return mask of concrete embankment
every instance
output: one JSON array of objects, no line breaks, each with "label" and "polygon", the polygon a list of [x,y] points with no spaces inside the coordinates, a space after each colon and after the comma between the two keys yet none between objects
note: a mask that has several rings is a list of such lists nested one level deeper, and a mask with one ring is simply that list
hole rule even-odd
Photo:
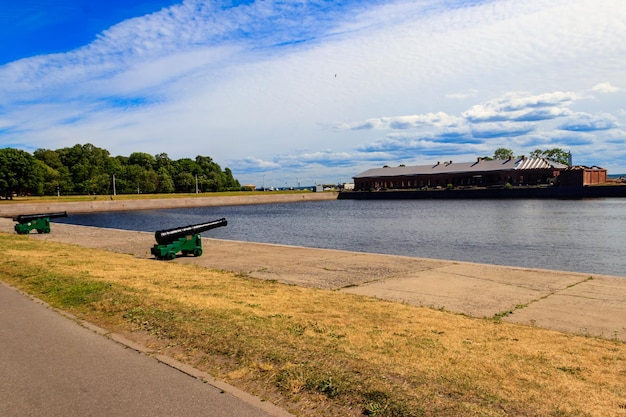
[{"label": "concrete embankment", "polygon": [[[343,251],[203,238],[203,255],[199,257],[178,257],[174,262],[188,263],[213,269],[238,272],[254,278],[274,280],[288,284],[336,290],[408,304],[436,308],[475,317],[497,317],[503,321],[574,333],[626,341],[626,278],[570,272],[523,268]],[[55,223],[50,234],[29,234],[30,239],[47,240],[122,253],[145,259],[151,258],[150,249],[155,243],[153,233],[107,229]],[[14,221],[0,217],[0,232],[13,233]]]},{"label": "concrete embankment", "polygon": [[396,200],[405,199],[416,200],[425,199],[442,200],[465,199],[570,199],[597,198],[626,198],[626,185],[619,185],[579,186],[555,186],[551,187],[541,186],[521,186],[510,188],[484,188],[409,190],[368,191],[346,192],[340,194],[338,199],[367,200]]},{"label": "concrete embankment", "polygon": [[67,211],[69,213],[99,212],[137,210],[199,207],[238,205],[283,203],[332,200],[337,199],[337,192],[331,192],[283,194],[268,192],[263,194],[227,196],[218,196],[175,198],[134,199],[117,199],[109,197],[94,197],[92,201],[86,201],[74,202],[46,200],[41,202],[32,201],[21,203],[23,202],[0,201],[0,217],[11,217],[23,214],[35,214]]}]

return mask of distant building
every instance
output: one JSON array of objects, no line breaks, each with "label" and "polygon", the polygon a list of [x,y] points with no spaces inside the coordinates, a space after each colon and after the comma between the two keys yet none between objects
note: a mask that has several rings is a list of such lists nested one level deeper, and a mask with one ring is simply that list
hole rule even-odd
[{"label": "distant building", "polygon": [[[462,186],[480,186],[478,187],[513,185],[532,185],[547,184],[555,181],[563,171],[568,169],[567,165],[543,158],[510,158],[502,160],[487,160],[479,157],[475,162],[454,163],[450,161],[440,162],[431,165],[388,167],[371,169],[354,176],[355,191],[365,191],[381,189],[408,189],[457,187]],[[578,173],[572,172],[570,181],[576,181]],[[606,169],[603,176],[606,182]],[[596,180],[601,180],[601,174]]]},{"label": "distant building", "polygon": [[596,166],[589,167],[585,166],[572,166],[560,172],[559,179],[559,183],[564,186],[581,185],[592,185],[607,183],[607,170],[603,168]]}]

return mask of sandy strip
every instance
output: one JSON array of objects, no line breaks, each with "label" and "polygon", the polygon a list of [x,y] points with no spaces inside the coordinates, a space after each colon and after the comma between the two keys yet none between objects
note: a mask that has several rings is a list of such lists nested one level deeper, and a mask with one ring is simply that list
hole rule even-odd
[{"label": "sandy strip", "polygon": [[[341,291],[419,306],[441,309],[474,317],[490,317],[503,314],[503,321],[512,322],[566,332],[626,341],[626,278],[548,270],[498,266],[472,263],[288,246],[203,238],[203,257],[181,257],[172,262],[195,264],[214,269],[246,273],[252,277],[311,287]],[[29,234],[31,239],[49,240],[128,254],[140,258],[153,258],[149,250],[155,243],[153,233],[116,230],[54,223],[50,234]],[[0,232],[13,233],[14,221],[0,217]]]}]

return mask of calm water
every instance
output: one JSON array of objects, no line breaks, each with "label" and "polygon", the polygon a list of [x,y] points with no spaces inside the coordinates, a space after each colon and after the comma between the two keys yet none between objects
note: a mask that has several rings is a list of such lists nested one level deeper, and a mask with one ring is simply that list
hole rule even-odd
[{"label": "calm water", "polygon": [[71,214],[67,219],[54,219],[60,222],[101,227],[154,232],[158,230],[200,223],[225,217],[228,221],[228,226],[210,230],[202,235],[215,238],[400,255],[563,270],[626,276],[626,199],[596,199],[592,200],[466,200],[444,201],[418,200],[396,201],[360,201],[344,200],[282,204],[214,207],[84,214]]}]

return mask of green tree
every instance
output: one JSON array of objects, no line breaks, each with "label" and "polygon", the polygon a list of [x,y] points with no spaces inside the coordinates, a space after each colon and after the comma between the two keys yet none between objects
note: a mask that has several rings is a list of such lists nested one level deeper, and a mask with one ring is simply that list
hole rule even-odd
[{"label": "green tree", "polygon": [[21,150],[10,148],[0,149],[0,192],[7,198],[12,198],[14,194],[21,195],[34,194],[39,195],[43,195],[43,174],[41,164],[29,153]]},{"label": "green tree", "polygon": [[196,161],[198,180],[198,187],[200,191],[217,191],[219,188],[219,173],[221,172],[221,168],[217,164],[213,162],[212,158],[204,156],[196,156],[195,163]]},{"label": "green tree", "polygon": [[140,193],[145,192],[144,183],[146,174],[146,170],[142,167],[138,165],[133,164],[126,167],[126,168],[122,176],[123,180],[124,188],[124,193]]},{"label": "green tree", "polygon": [[[71,147],[54,150],[37,149],[32,156],[25,153],[9,160],[18,162],[30,157],[26,163],[31,165],[28,174],[36,174],[34,183],[25,185],[31,176],[13,173],[12,165],[5,163],[0,167],[4,175],[0,179],[0,192],[10,195],[17,193],[55,194],[59,191],[66,194],[113,194],[113,176],[115,176],[115,193],[151,193],[194,192],[197,184],[201,191],[219,191],[227,189],[241,189],[239,184],[228,167],[224,170],[208,156],[197,156],[195,160],[188,158],[183,158],[176,161],[171,160],[165,152],[153,156],[143,152],[133,152],[129,157],[123,156],[111,157],[108,151],[89,144],[77,144]],[[24,179],[19,185],[14,185],[17,177]]]},{"label": "green tree", "polygon": [[165,169],[171,176],[173,173],[173,162],[166,153],[160,153],[155,156],[155,165],[154,169],[158,172],[162,172],[161,169]]},{"label": "green tree", "polygon": [[110,155],[108,151],[97,147],[91,144],[82,145],[78,144],[70,148],[65,148],[58,150],[60,160],[70,171],[72,178],[71,191],[80,194],[86,194],[95,193],[101,191],[97,186],[101,181],[94,181],[91,179],[107,173],[110,163]]},{"label": "green tree", "polygon": [[212,171],[202,176],[202,186],[201,190],[206,191],[215,192],[220,191],[224,189],[221,172]]},{"label": "green tree", "polygon": [[154,170],[156,162],[155,158],[151,155],[146,153],[140,152],[132,152],[128,159],[128,164],[133,165],[138,165],[142,167],[146,170]]},{"label": "green tree", "polygon": [[227,166],[224,170],[224,184],[227,190],[240,190],[241,186],[238,180],[235,179],[232,172]]},{"label": "green tree", "polygon": [[202,156],[196,156],[196,164],[198,168],[199,182],[202,191],[211,191],[238,190],[241,188],[238,181],[235,180],[230,169],[226,168],[223,172],[219,164],[215,163],[210,157]]},{"label": "green tree", "polygon": [[175,192],[180,192],[184,193],[195,192],[196,178],[195,176],[199,174],[199,169],[195,161],[189,158],[183,158],[176,161],[172,164],[174,173],[173,177],[175,188]]},{"label": "green tree", "polygon": [[38,159],[34,159],[40,166],[42,174],[42,189],[44,195],[52,195],[57,193],[61,188],[61,176],[57,170],[52,168],[40,160]]},{"label": "green tree", "polygon": [[166,167],[162,166],[157,173],[157,188],[156,193],[173,193],[175,190],[174,182],[170,173]]},{"label": "green tree", "polygon": [[45,195],[53,195],[58,193],[56,192],[64,193],[72,190],[72,175],[68,167],[63,164],[57,151],[46,149],[37,149],[32,155],[42,164],[43,180],[43,191]]},{"label": "green tree", "polygon": [[174,180],[175,188],[176,192],[188,193],[195,192],[195,176],[188,172],[181,172],[175,176]]},{"label": "green tree", "polygon": [[198,173],[198,168],[196,162],[190,158],[182,158],[173,162],[173,171],[177,174],[185,172],[194,175]]},{"label": "green tree", "polygon": [[543,150],[538,148],[531,152],[530,156],[534,158],[545,158],[562,164],[569,165],[570,153],[565,151],[560,148],[556,148]]},{"label": "green tree", "polygon": [[111,194],[111,184],[112,178],[108,174],[104,173],[99,174],[90,176],[88,180],[87,179],[85,183],[86,187],[90,194],[94,194],[101,195]]},{"label": "green tree", "polygon": [[511,149],[503,148],[499,148],[494,151],[493,159],[500,160],[508,159],[515,156]]},{"label": "green tree", "polygon": [[150,169],[151,170],[144,170],[140,178],[140,189],[142,193],[152,194],[157,191],[158,183],[158,176],[155,171]]}]

